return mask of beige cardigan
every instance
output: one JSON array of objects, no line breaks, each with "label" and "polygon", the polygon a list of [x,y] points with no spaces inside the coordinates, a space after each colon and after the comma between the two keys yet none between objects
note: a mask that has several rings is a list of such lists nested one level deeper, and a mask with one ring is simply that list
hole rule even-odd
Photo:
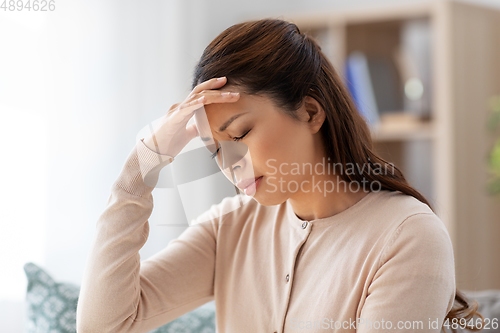
[{"label": "beige cardigan", "polygon": [[79,333],[146,332],[169,322],[215,298],[217,331],[221,333],[302,332],[439,332],[444,318],[453,305],[455,294],[455,273],[452,243],[443,222],[424,204],[413,197],[397,192],[384,191],[372,192],[354,205],[331,217],[305,222],[296,216],[288,202],[274,206],[263,206],[251,198],[241,195],[226,198],[202,215],[176,239],[170,242],[162,251],[142,262],[138,252],[147,240],[149,229],[148,221],[153,209],[153,187],[146,185],[142,176],[152,170],[156,172],[174,159],[156,154],[139,141],[132,150],[118,178],[112,187],[107,206],[97,222],[97,230],[87,263],[77,310],[77,328]]}]

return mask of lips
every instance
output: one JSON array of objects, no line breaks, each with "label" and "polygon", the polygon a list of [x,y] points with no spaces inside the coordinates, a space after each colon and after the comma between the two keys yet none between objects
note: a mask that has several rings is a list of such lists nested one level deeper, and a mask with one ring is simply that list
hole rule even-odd
[{"label": "lips", "polygon": [[257,179],[262,178],[262,176],[258,177],[253,178],[255,179],[248,179],[242,180],[237,183],[237,187],[243,190],[244,190],[251,185],[256,182]]}]

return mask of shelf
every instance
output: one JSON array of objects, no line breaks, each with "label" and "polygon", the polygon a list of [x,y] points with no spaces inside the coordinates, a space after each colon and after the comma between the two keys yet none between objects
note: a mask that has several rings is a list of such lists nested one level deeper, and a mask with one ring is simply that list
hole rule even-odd
[{"label": "shelf", "polygon": [[[488,175],[485,157],[491,148],[493,137],[485,130],[488,116],[487,101],[500,90],[500,10],[457,0],[431,0],[417,3],[401,3],[384,6],[373,5],[343,10],[298,13],[287,18],[298,25],[301,31],[315,38],[346,85],[344,71],[346,60],[353,51],[360,51],[373,59],[394,59],[403,83],[414,77],[422,77],[424,95],[419,99],[410,98],[406,93],[404,84],[384,84],[390,80],[379,80],[378,87],[403,97],[403,104],[389,97],[383,107],[378,107],[380,121],[378,126],[370,128],[375,153],[385,160],[399,166],[409,183],[427,198],[448,230],[454,248],[457,288],[474,289],[500,288],[500,269],[495,253],[500,252],[500,244],[494,236],[500,234],[500,198],[491,197],[485,190]],[[419,68],[404,59],[419,58]],[[420,67],[424,69],[424,74],[418,73]],[[428,118],[412,116],[419,114]]]},{"label": "shelf", "polygon": [[344,9],[338,9],[334,11],[311,12],[298,15],[288,15],[288,19],[302,27],[324,27],[330,24],[353,24],[395,20],[408,19],[422,17],[428,17],[434,13],[434,6],[432,0],[418,3],[407,3],[391,4],[391,7],[376,5],[364,5],[360,8]]},{"label": "shelf", "polygon": [[434,124],[430,121],[420,120],[408,114],[402,113],[396,113],[392,114],[381,115],[379,126],[371,126],[372,140],[377,142],[396,141],[423,140],[433,139],[434,135]]}]

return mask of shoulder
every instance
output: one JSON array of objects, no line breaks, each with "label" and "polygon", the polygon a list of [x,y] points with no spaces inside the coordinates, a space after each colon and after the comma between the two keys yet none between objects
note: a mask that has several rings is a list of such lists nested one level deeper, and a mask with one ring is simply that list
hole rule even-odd
[{"label": "shoulder", "polygon": [[[408,279],[421,293],[430,292],[435,299],[442,295],[442,300],[446,300],[447,312],[451,309],[454,302],[456,284],[455,283],[455,264],[453,246],[446,227],[438,216],[433,213],[418,212],[409,216],[402,221],[392,233],[387,241],[379,258],[377,276],[385,275],[387,277],[394,274],[394,279]],[[398,272],[405,272],[398,276]]]},{"label": "shoulder", "polygon": [[447,229],[441,219],[435,213],[418,212],[407,217],[397,225],[391,234],[385,247],[387,252],[405,248],[425,248],[429,251],[439,251],[448,249],[452,250],[451,240]]},{"label": "shoulder", "polygon": [[367,212],[372,218],[370,224],[376,219],[378,226],[385,230],[383,253],[381,257],[381,262],[388,260],[388,256],[397,252],[406,251],[420,251],[428,254],[443,253],[452,254],[452,243],[447,229],[443,221],[432,211],[428,205],[409,195],[404,194],[398,191],[381,191],[376,194]]},{"label": "shoulder", "polygon": [[381,190],[383,191],[374,192],[374,199],[371,206],[372,209],[383,215],[391,215],[397,220],[401,221],[412,215],[422,213],[429,213],[434,214],[430,207],[413,196],[405,194],[399,191],[395,191]]},{"label": "shoulder", "polygon": [[436,268],[440,265],[446,265],[453,271],[454,259],[452,242],[448,231],[443,221],[428,206],[412,196],[405,195],[400,193],[386,194],[385,206],[386,210],[393,206],[395,213],[392,219],[390,228],[386,238],[379,264],[383,264],[396,256],[402,257],[406,256],[417,261],[422,260],[430,264],[436,262]]},{"label": "shoulder", "polygon": [[449,237],[446,226],[439,216],[434,213],[429,206],[412,196],[404,194],[398,191],[393,192],[389,191],[382,191],[379,195],[379,199],[377,203],[377,210],[381,216],[386,216],[392,223],[392,237],[396,239],[403,230],[410,230],[421,235],[426,235],[438,233]]}]

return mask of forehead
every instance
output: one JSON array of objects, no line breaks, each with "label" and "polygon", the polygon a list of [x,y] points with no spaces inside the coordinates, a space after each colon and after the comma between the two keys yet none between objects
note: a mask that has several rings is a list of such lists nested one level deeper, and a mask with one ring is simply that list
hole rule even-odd
[{"label": "forehead", "polygon": [[[250,95],[240,92],[240,96],[238,100],[233,102],[206,104],[204,107],[210,126],[217,129],[227,120],[235,114],[244,113],[249,113],[253,115],[258,115],[268,113],[276,108],[270,98],[262,95]],[[237,88],[232,88],[224,89],[224,86],[221,91],[239,92]]]}]

